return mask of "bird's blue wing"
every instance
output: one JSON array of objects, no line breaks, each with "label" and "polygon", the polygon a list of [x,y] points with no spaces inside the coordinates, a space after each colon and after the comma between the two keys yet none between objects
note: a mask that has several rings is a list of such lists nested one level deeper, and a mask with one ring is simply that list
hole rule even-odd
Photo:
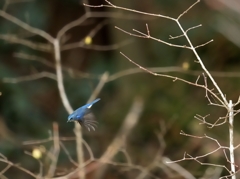
[{"label": "bird's blue wing", "polygon": [[98,98],[93,101],[83,106],[84,107],[88,108],[89,109],[90,109],[92,105],[100,100],[100,98]]},{"label": "bird's blue wing", "polygon": [[78,121],[81,126],[85,126],[90,132],[91,128],[92,130],[96,130],[95,129],[97,126],[98,122],[96,120],[94,115],[92,115],[94,114],[90,112],[90,110],[87,111],[89,112],[85,115],[84,116],[82,120],[78,120]]},{"label": "bird's blue wing", "polygon": [[71,114],[68,117],[68,122],[71,121],[78,121],[81,126],[85,126],[90,132],[90,129],[96,130],[95,129],[97,126],[97,121],[96,121],[94,116],[91,112],[90,109],[92,105],[100,100],[100,98],[98,98],[93,101],[77,109]]}]

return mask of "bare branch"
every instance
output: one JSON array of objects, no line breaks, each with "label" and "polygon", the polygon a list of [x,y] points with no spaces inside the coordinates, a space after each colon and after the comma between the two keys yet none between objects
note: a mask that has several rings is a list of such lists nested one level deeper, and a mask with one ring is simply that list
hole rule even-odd
[{"label": "bare branch", "polygon": [[[108,147],[104,154],[101,156],[100,160],[103,161],[111,161],[111,160],[123,145],[125,142],[126,138],[129,134],[133,128],[137,123],[139,119],[143,109],[143,101],[140,99],[142,98],[136,98],[134,102],[121,127],[118,133],[114,139]],[[106,167],[101,167],[98,171],[96,175],[98,176],[102,176],[105,172],[106,171]]]},{"label": "bare branch", "polygon": [[[34,157],[34,160],[35,158],[38,162],[40,166],[40,170],[38,175],[41,177],[43,177],[43,163],[39,160]],[[24,153],[32,157],[33,157],[32,153],[31,153],[27,151],[24,152]]]},{"label": "bare branch", "polygon": [[67,149],[63,143],[64,142],[59,141],[60,145],[60,146],[63,150],[67,156],[70,162],[77,167],[78,167],[78,163],[74,161],[70,155],[70,154]]},{"label": "bare branch", "polygon": [[133,40],[131,39],[130,39],[123,41],[124,42],[108,45],[92,45],[94,44],[85,45],[87,44],[83,41],[78,42],[74,43],[67,44],[62,46],[61,51],[69,50],[72,49],[77,48],[90,49],[98,51],[107,51],[119,49],[121,47],[123,47],[131,43],[132,43]]},{"label": "bare branch", "polygon": [[[194,176],[185,169],[176,163],[172,163],[174,161],[172,161],[168,158],[167,157],[163,157],[162,160],[163,163],[166,164],[167,164],[167,166],[181,175],[185,178],[188,179],[196,179]],[[168,164],[170,164],[171,162],[171,165]]]},{"label": "bare branch", "polygon": [[181,14],[178,16],[177,20],[178,20],[192,8],[198,3],[201,1],[199,0],[198,0],[193,4],[186,10]]},{"label": "bare branch", "polygon": [[104,4],[93,6],[95,5],[84,4],[84,6],[92,7],[92,8],[107,7],[119,9],[127,11],[132,12],[139,14],[151,16],[159,17],[175,21],[175,19],[168,16],[166,16],[159,14],[149,13],[141,11],[138,11],[136,10],[123,7],[117,6],[111,3],[107,0],[104,0],[110,5],[102,5]]},{"label": "bare branch", "polygon": [[22,28],[34,34],[38,35],[42,37],[51,43],[55,42],[54,41],[53,37],[49,35],[49,34],[44,31],[33,27],[24,22],[9,14],[1,10],[0,11],[0,16],[6,19]]},{"label": "bare branch", "polygon": [[203,44],[196,46],[195,45],[195,49],[200,48],[198,47],[202,47],[214,41],[213,40],[213,39]]},{"label": "bare branch", "polygon": [[[234,150],[234,136],[233,132],[234,130],[234,126],[233,124],[234,120],[233,107],[234,107],[232,103],[232,100],[230,100],[228,106],[229,104],[228,108],[229,106],[229,147],[230,157],[231,171],[232,173],[236,173],[235,161],[234,152],[235,148]],[[235,176],[234,178],[236,178]]]},{"label": "bare branch", "polygon": [[58,43],[60,43],[56,38],[54,41],[54,50],[55,64],[57,80],[58,88],[60,95],[62,101],[65,108],[69,114],[73,112],[73,110],[70,104],[66,95],[66,94],[63,82],[63,77],[62,70],[61,59],[60,48],[60,44]]},{"label": "bare branch", "polygon": [[12,43],[19,44],[26,46],[32,49],[40,51],[49,52],[52,50],[52,46],[51,46],[48,44],[33,42],[30,41],[25,39],[20,38],[13,34],[5,34],[7,35],[1,34],[0,37],[0,39],[7,41],[8,43]]},{"label": "bare branch", "polygon": [[11,78],[7,77],[6,77],[1,80],[5,83],[17,83],[36,80],[43,78],[49,78],[55,80],[56,80],[56,75],[52,73],[48,72],[40,72],[38,73],[34,73],[36,74],[29,75],[18,77]]},{"label": "bare branch", "polygon": [[[185,31],[186,33],[191,30],[195,29],[202,26],[201,23],[200,25],[194,26],[189,28]],[[174,39],[182,37],[184,37],[184,34],[176,36],[171,36],[171,34],[169,39]]]},{"label": "bare branch", "polygon": [[[86,6],[84,6],[86,14],[87,13],[91,12],[90,11],[90,7]],[[88,0],[83,0],[83,4],[88,4]]]},{"label": "bare branch", "polygon": [[0,171],[0,176],[2,176],[11,166],[9,163],[4,169],[2,169],[1,173]]},{"label": "bare branch", "polygon": [[57,166],[57,163],[59,155],[60,150],[59,137],[59,132],[58,125],[55,121],[53,124],[53,145],[54,143],[53,148],[54,146],[53,151],[53,153],[51,153],[51,159],[52,161],[49,169],[48,172],[47,176],[49,177],[53,177]]},{"label": "bare branch", "polygon": [[[133,34],[118,27],[114,27],[117,29],[129,35],[141,38],[146,38],[154,40],[170,46],[182,48],[192,49],[191,48],[185,45],[178,45],[170,43],[167,42],[153,37],[148,34],[146,34],[137,30],[133,29],[133,31],[138,33],[142,35]],[[148,32],[149,34],[149,31]]]},{"label": "bare branch", "polygon": [[121,52],[119,53],[122,55],[132,63],[137,66],[141,69],[155,76],[167,77],[168,78],[173,79],[173,81],[174,81],[178,80],[191,85],[200,87],[206,90],[216,98],[227,110],[227,107],[223,101],[214,93],[204,85],[200,85],[196,83],[193,83],[189,81],[176,77],[169,75],[161,74],[153,72],[145,68],[133,61],[127,56]]},{"label": "bare branch", "polygon": [[205,66],[203,62],[196,51],[196,50],[193,45],[186,33],[179,22],[180,21],[176,21],[176,22],[181,30],[185,36],[185,37],[189,44],[192,50],[201,66],[204,71],[210,79],[215,87],[216,87],[217,90],[221,96],[222,99],[220,100],[225,104],[222,104],[226,107],[228,107],[228,103],[225,96],[224,95],[220,88],[217,84],[216,82],[210,73]]},{"label": "bare branch", "polygon": [[35,178],[37,178],[37,175],[36,175],[30,171],[20,166],[9,161],[5,159],[0,159],[0,162],[5,163],[11,166],[12,167],[14,167],[22,171],[31,176]]},{"label": "bare branch", "polygon": [[190,31],[191,30],[195,29],[202,26],[202,24],[200,24],[189,28],[185,31],[186,33]]},{"label": "bare branch", "polygon": [[95,160],[94,155],[90,147],[84,139],[82,139],[82,141],[84,145],[87,149],[88,152],[90,156],[90,159],[88,160],[94,160],[94,158]]},{"label": "bare branch", "polygon": [[[212,105],[220,107],[224,107],[226,106],[216,103],[212,102],[208,94],[209,92],[210,91],[206,90],[205,94],[206,92],[205,96],[208,100],[211,106]],[[207,77],[206,77],[204,73],[202,74],[203,76],[204,82],[206,89],[209,89],[211,91],[212,92],[211,95],[213,93],[214,89],[210,89],[208,87]],[[214,97],[213,99],[215,99]]]}]

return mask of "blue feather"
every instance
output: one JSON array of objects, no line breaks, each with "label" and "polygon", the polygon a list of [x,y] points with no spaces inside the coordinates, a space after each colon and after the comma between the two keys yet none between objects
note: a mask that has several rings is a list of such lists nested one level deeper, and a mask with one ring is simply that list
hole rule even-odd
[{"label": "blue feather", "polygon": [[85,126],[90,132],[90,129],[96,130],[95,129],[97,126],[97,121],[96,121],[94,116],[91,112],[90,109],[94,103],[98,102],[101,99],[99,98],[96,99],[90,103],[87,104],[77,109],[71,114],[68,117],[67,123],[68,122],[78,121],[81,126]]}]

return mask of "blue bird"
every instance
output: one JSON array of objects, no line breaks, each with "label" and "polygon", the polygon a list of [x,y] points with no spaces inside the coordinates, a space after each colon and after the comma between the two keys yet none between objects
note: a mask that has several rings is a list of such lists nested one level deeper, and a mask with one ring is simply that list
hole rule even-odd
[{"label": "blue bird", "polygon": [[66,122],[70,122],[77,121],[81,126],[85,126],[90,132],[90,129],[96,130],[95,129],[97,126],[97,121],[96,121],[94,116],[91,112],[90,109],[94,103],[98,102],[101,99],[99,98],[96,99],[90,103],[87,104],[77,109],[71,114],[68,117],[68,121]]}]

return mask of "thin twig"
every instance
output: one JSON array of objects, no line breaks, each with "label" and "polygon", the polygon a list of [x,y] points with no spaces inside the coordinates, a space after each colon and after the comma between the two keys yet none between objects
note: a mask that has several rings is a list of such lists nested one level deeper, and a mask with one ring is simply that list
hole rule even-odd
[{"label": "thin twig", "polygon": [[5,77],[1,80],[5,83],[17,83],[36,80],[43,78],[49,78],[55,80],[57,79],[57,76],[55,74],[48,72],[40,72],[38,73],[37,73],[29,75],[17,77],[12,78],[8,77]]},{"label": "thin twig", "polygon": [[104,0],[110,5],[106,5],[100,4],[102,5],[95,5],[83,4],[86,6],[95,8],[104,7],[114,8],[123,10],[136,13],[139,14],[151,16],[159,17],[172,20],[176,20],[174,18],[167,16],[166,16],[159,14],[149,13],[141,11],[136,10],[123,7],[117,6],[114,5],[107,0]]},{"label": "thin twig", "polygon": [[86,45],[84,41],[85,40],[83,40],[79,42],[67,44],[62,46],[61,51],[62,51],[78,48],[87,49],[91,49],[97,51],[109,51],[119,49],[121,47],[123,47],[130,44],[134,40],[130,39],[127,39],[129,40],[126,40],[122,42],[114,44],[108,45],[96,45],[92,44]]},{"label": "thin twig", "polygon": [[102,76],[97,86],[93,92],[92,93],[89,99],[88,98],[88,102],[90,102],[94,100],[96,97],[97,99],[97,97],[103,88],[105,84],[108,80],[109,76],[108,72],[105,72]]},{"label": "thin twig", "polygon": [[201,1],[199,0],[198,0],[193,4],[191,6],[178,16],[177,20],[178,20],[191,9],[198,3]]},{"label": "thin twig", "polygon": [[24,39],[20,38],[13,34],[1,34],[0,37],[0,39],[7,41],[9,43],[20,44],[35,50],[46,52],[50,52],[52,50],[52,46],[50,46],[50,45],[46,43],[32,42],[29,40]]},{"label": "thin twig", "polygon": [[214,41],[212,40],[214,39],[208,41],[208,42],[201,44],[197,46],[195,46],[195,50],[196,49],[200,47],[202,47]]},{"label": "thin twig", "polygon": [[142,66],[137,63],[133,61],[127,56],[121,52],[119,53],[122,55],[132,63],[137,66],[144,71],[146,71],[146,72],[155,76],[167,77],[168,78],[173,79],[173,81],[177,81],[178,80],[191,85],[200,87],[206,90],[214,96],[225,108],[227,108],[224,102],[214,93],[204,85],[201,85],[197,83],[195,83],[185,80],[184,79],[169,75],[157,73],[151,71]]},{"label": "thin twig", "polygon": [[[178,173],[184,177],[184,178],[189,179],[196,179],[194,176],[185,169],[176,163],[171,163],[172,161],[168,158],[167,157],[163,157],[162,160],[162,162],[170,168]],[[170,166],[169,163],[170,163],[172,164]]]},{"label": "thin twig", "polygon": [[191,48],[185,45],[178,45],[167,42],[157,38],[153,37],[148,34],[146,34],[137,30],[133,29],[133,31],[138,33],[142,35],[140,35],[131,33],[127,31],[115,26],[115,28],[131,36],[142,38],[146,38],[154,40],[165,44],[171,46],[181,48],[191,49]]},{"label": "thin twig", "polygon": [[59,132],[58,125],[55,121],[53,124],[53,153],[51,153],[51,159],[52,161],[49,169],[48,172],[47,176],[49,177],[53,177],[57,166],[57,163],[59,155],[60,150],[59,137]]}]

